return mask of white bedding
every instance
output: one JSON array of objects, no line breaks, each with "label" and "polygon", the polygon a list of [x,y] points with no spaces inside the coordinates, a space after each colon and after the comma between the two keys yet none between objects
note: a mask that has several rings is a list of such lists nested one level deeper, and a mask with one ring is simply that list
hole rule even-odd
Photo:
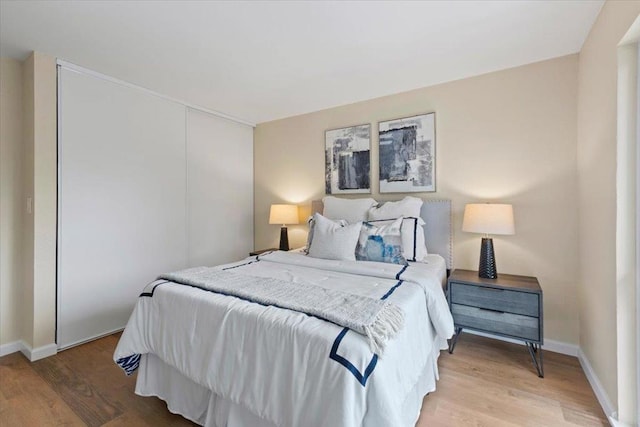
[{"label": "white bedding", "polygon": [[[387,299],[403,309],[406,325],[388,345],[382,359],[371,353],[366,338],[333,324],[305,314],[262,305],[185,286],[163,281],[148,285],[138,302],[114,354],[115,360],[149,352],[182,375],[229,402],[244,407],[257,416],[278,426],[394,426],[413,425],[417,413],[403,413],[408,398],[415,398],[417,385],[433,383],[420,381],[426,371],[438,376],[434,348],[446,348],[446,341],[453,333],[453,324],[441,286],[445,276],[444,259],[433,254],[423,263],[413,263],[408,267],[381,263],[321,260],[294,253],[277,252],[218,267],[242,274],[274,277],[292,282],[303,281],[328,288],[336,287],[354,294]],[[419,390],[421,395],[432,390]]]}]

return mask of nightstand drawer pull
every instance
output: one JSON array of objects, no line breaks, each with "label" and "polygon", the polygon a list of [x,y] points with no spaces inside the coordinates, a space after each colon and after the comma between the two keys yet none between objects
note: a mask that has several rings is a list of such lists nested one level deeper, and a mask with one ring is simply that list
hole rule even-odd
[{"label": "nightstand drawer pull", "polygon": [[506,312],[499,310],[492,309],[486,308],[481,308],[480,306],[479,310],[484,311],[486,311],[499,314],[503,314]]},{"label": "nightstand drawer pull", "polygon": [[540,309],[540,294],[515,290],[501,289],[455,282],[450,282],[450,291],[451,303],[487,309],[502,311],[506,313],[511,313],[534,317],[539,317]]}]

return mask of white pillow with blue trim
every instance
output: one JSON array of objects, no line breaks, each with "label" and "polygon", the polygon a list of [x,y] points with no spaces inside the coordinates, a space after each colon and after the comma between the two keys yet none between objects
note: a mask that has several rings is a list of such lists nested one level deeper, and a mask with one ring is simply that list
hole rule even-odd
[{"label": "white pillow with blue trim", "polygon": [[[420,262],[424,260],[428,254],[426,246],[424,231],[425,222],[421,218],[411,217],[404,217],[402,220],[401,232],[402,238],[402,253],[407,261]],[[387,225],[393,223],[396,219],[389,219],[385,220],[380,220],[368,221],[368,223],[379,226]]]},{"label": "white pillow with blue trim", "polygon": [[378,225],[368,222],[364,222],[361,229],[356,250],[356,259],[362,261],[369,261],[391,263],[405,265],[409,264],[403,255],[402,237],[401,230],[403,218],[401,217],[385,225]]}]

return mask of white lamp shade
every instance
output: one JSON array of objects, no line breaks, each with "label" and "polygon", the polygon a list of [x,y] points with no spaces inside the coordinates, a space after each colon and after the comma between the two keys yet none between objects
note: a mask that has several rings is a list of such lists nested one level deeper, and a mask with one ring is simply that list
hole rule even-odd
[{"label": "white lamp shade", "polygon": [[269,224],[299,224],[298,205],[278,204],[273,204],[270,209]]},{"label": "white lamp shade", "polygon": [[483,203],[481,204],[467,204],[465,207],[462,231],[487,234],[504,235],[511,235],[515,234],[515,229],[512,204],[495,204]]}]

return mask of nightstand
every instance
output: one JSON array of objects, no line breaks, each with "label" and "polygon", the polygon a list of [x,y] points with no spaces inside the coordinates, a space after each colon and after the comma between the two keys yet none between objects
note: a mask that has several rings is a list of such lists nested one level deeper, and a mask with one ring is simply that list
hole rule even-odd
[{"label": "nightstand", "polygon": [[278,251],[278,248],[267,248],[269,249],[264,249],[250,252],[249,256],[256,256],[267,252],[274,251]]},{"label": "nightstand", "polygon": [[477,271],[455,269],[449,277],[447,295],[449,305],[454,321],[456,333],[450,342],[449,353],[453,353],[458,337],[465,328],[512,339],[524,341],[526,345],[539,376],[544,377],[542,348],[543,340],[543,293],[536,277],[501,274],[495,279],[484,279],[479,277]]}]

